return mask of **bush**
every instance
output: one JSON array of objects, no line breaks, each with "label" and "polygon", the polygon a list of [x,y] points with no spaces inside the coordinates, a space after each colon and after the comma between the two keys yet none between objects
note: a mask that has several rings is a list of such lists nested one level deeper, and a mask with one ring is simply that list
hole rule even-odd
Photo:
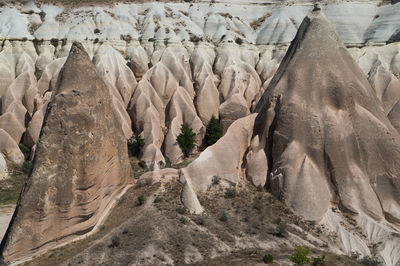
[{"label": "bush", "polygon": [[286,223],[282,221],[277,225],[276,230],[277,231],[276,235],[282,237],[286,237],[288,234],[286,228]]},{"label": "bush", "polygon": [[235,42],[239,45],[243,44],[243,39],[242,39],[239,37],[238,36],[235,40]]},{"label": "bush", "polygon": [[314,257],[312,260],[312,265],[314,266],[318,266],[323,265],[323,264],[325,260],[325,255],[324,255],[320,257]]},{"label": "bush", "polygon": [[111,240],[111,247],[119,247],[120,245],[120,240],[119,236],[113,236]]},{"label": "bush", "polygon": [[364,256],[360,261],[361,264],[367,266],[379,266],[383,265],[383,263],[379,261],[379,259],[375,257]]},{"label": "bush", "polygon": [[310,253],[310,249],[306,247],[297,246],[290,258],[290,262],[291,261],[297,265],[299,266],[308,265],[310,264],[310,258],[308,257]]},{"label": "bush", "polygon": [[265,256],[264,254],[263,261],[264,263],[268,264],[273,263],[273,259],[274,260],[272,255],[270,254],[266,254]]},{"label": "bush", "polygon": [[18,144],[19,147],[21,151],[24,155],[24,157],[26,161],[29,160],[31,152],[31,148],[27,146],[21,142],[21,143]]},{"label": "bush", "polygon": [[145,143],[144,139],[139,135],[134,134],[128,141],[128,149],[132,156],[139,157],[140,154],[143,147],[144,147]]},{"label": "bush", "polygon": [[138,197],[138,206],[143,205],[145,202],[145,197],[142,195]]},{"label": "bush", "polygon": [[227,222],[228,218],[226,212],[222,212],[220,215],[219,220],[223,222]]},{"label": "bush", "polygon": [[215,185],[221,184],[220,183],[220,177],[218,176],[213,176],[212,180],[212,184]]},{"label": "bush", "polygon": [[30,161],[26,161],[23,163],[22,170],[24,173],[29,175],[31,173],[33,166],[32,162]]},{"label": "bush", "polygon": [[225,192],[225,198],[232,198],[236,197],[237,193],[235,188],[233,187],[231,188],[227,188]]},{"label": "bush", "polygon": [[264,206],[263,201],[262,203],[262,198],[260,197],[258,197],[254,199],[253,204],[253,208],[260,212]]},{"label": "bush", "polygon": [[223,135],[222,128],[219,123],[219,122],[215,117],[213,114],[210,120],[207,125],[206,130],[204,141],[204,145],[207,147],[212,145],[218,141],[222,136]]},{"label": "bush", "polygon": [[188,124],[184,123],[181,128],[181,134],[179,135],[178,136],[176,140],[185,156],[186,157],[188,157],[190,153],[195,146],[196,142],[196,135]]},{"label": "bush", "polygon": [[182,215],[186,213],[186,208],[182,206],[178,207],[176,210],[179,214],[183,214]]}]

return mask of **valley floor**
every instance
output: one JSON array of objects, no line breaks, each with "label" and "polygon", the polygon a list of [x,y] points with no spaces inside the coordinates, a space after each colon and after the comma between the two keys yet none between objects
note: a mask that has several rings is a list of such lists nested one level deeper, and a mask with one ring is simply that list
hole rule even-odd
[{"label": "valley floor", "polygon": [[266,191],[245,186],[227,187],[216,182],[207,192],[198,196],[206,212],[201,215],[191,215],[180,201],[181,184],[176,180],[162,180],[153,184],[149,182],[143,182],[139,180],[134,188],[129,189],[116,206],[98,233],[55,250],[50,251],[25,265],[169,265],[263,265],[262,257],[266,254],[273,254],[275,265],[291,265],[290,256],[296,246],[309,246],[311,250],[310,259],[326,255],[325,265],[360,265],[355,260],[330,253],[325,243],[323,228],[302,220]]}]

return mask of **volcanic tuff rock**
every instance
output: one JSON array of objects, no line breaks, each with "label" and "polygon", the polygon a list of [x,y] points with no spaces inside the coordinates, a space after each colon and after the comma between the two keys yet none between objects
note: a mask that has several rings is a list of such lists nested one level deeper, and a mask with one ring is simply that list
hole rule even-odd
[{"label": "volcanic tuff rock", "polygon": [[33,170],[22,192],[15,212],[7,232],[1,244],[1,251],[6,261],[16,261],[30,256],[34,253],[59,245],[86,233],[90,232],[107,213],[116,196],[120,194],[129,183],[131,169],[128,158],[125,138],[116,115],[113,111],[112,102],[109,90],[81,45],[77,43],[72,45],[70,54],[64,66],[60,72],[57,86],[53,92],[36,152]]},{"label": "volcanic tuff rock", "polygon": [[[388,265],[397,265],[400,261],[396,254],[400,245],[399,231],[400,213],[400,135],[387,117],[388,113],[398,114],[393,105],[397,104],[399,91],[398,80],[378,66],[374,68],[371,78],[373,88],[360,68],[356,64],[331,25],[321,11],[314,11],[304,19],[287,53],[256,108],[257,116],[250,116],[234,122],[225,136],[214,145],[203,152],[198,159],[182,171],[184,175],[181,179],[196,193],[207,190],[214,175],[230,183],[243,183],[246,175],[256,185],[264,185],[298,214],[309,220],[317,221],[338,234],[336,245],[343,252],[357,251],[365,255],[371,255],[368,245],[378,243],[378,253]],[[347,231],[341,224],[343,219],[331,210],[337,206],[344,213],[353,214],[367,239]],[[191,208],[190,201],[187,205],[194,213],[200,209]]]},{"label": "volcanic tuff rock", "polygon": [[[33,1],[25,1],[12,5],[7,3],[0,8],[0,39],[4,40],[0,50],[0,104],[0,128],[6,132],[14,147],[21,141],[27,146],[35,147],[50,94],[55,88],[58,74],[74,40],[80,41],[101,74],[112,96],[113,107],[127,139],[132,135],[132,129],[146,140],[146,147],[140,156],[143,163],[149,167],[162,166],[167,160],[176,163],[182,161],[182,154],[174,141],[181,123],[186,122],[195,128],[199,145],[204,134],[204,129],[211,115],[219,117],[225,133],[232,122],[253,112],[256,105],[279,65],[304,16],[312,9],[312,1],[290,2],[272,1],[267,6],[261,1],[246,3],[239,1],[217,1],[196,2],[189,5],[184,3],[163,3],[117,4],[113,6],[92,7],[76,6],[71,9],[60,6],[45,4],[35,5]],[[321,7],[332,22],[364,73],[371,73],[376,64],[395,76],[400,74],[400,45],[397,41],[400,4],[380,3],[373,1],[322,1]],[[19,164],[18,158],[8,157],[9,151],[0,146],[0,151],[10,161]],[[249,173],[256,173],[260,168],[255,165],[249,169]],[[261,153],[252,153],[248,157],[261,157]],[[190,117],[180,115],[181,111],[190,113]],[[380,70],[377,77],[384,73]]]}]

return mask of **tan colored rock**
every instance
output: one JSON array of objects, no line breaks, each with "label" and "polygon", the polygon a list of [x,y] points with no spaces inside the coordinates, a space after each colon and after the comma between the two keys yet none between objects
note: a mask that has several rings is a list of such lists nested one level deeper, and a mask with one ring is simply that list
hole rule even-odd
[{"label": "tan colored rock", "polygon": [[104,44],[98,50],[93,60],[103,79],[108,86],[113,99],[112,101],[117,114],[118,114],[118,118],[127,139],[132,136],[131,121],[126,109],[127,108],[132,95],[137,84],[134,74],[129,68],[126,61],[121,54],[108,45]]},{"label": "tan colored rock", "polygon": [[17,165],[22,166],[25,160],[24,155],[23,155],[14,139],[4,130],[0,128],[0,153],[2,153],[8,160]]},{"label": "tan colored rock", "polygon": [[11,223],[1,245],[1,252],[5,260],[10,262],[28,258],[34,253],[40,252],[67,242],[91,231],[108,212],[113,201],[124,189],[130,181],[130,174],[131,170],[127,154],[127,149],[124,136],[113,109],[110,95],[106,85],[88,56],[80,44],[74,44],[66,63],[60,73],[60,81],[53,95],[47,116],[36,152],[33,170],[23,190]]},{"label": "tan colored rock", "polygon": [[193,78],[195,81],[195,88],[196,94],[195,103],[198,114],[204,125],[207,125],[213,114],[217,119],[219,116],[219,107],[220,103],[219,96],[219,92],[216,85],[219,82],[215,76],[212,69],[212,65],[215,57],[215,53],[213,49],[204,47],[196,47],[192,54],[190,59],[193,73]]},{"label": "tan colored rock", "polygon": [[[362,71],[356,64],[337,35],[334,28],[320,12],[314,12],[304,20],[282,63],[258,105],[256,111],[260,113],[257,119],[255,132],[259,135],[268,132],[266,139],[266,148],[268,159],[271,163],[269,182],[272,191],[299,214],[309,220],[320,220],[325,214],[334,200],[340,201],[341,210],[355,213],[364,213],[378,220],[384,217],[399,221],[400,201],[396,194],[399,189],[397,176],[400,176],[400,169],[395,162],[400,158],[400,136],[388,120],[380,102]],[[276,114],[271,125],[268,121],[268,112],[273,98],[278,99],[275,109]]]},{"label": "tan colored rock", "polygon": [[378,62],[373,67],[369,75],[369,81],[376,92],[378,99],[380,99],[383,105],[385,113],[389,114],[394,106],[400,99],[400,81],[390,72],[383,67],[382,63]]},{"label": "tan colored rock", "polygon": [[188,181],[190,178],[190,184],[195,192],[204,191],[212,184],[212,177],[217,176],[226,182],[235,184],[245,179],[242,166],[244,156],[250,144],[253,133],[254,121],[256,117],[256,113],[252,115],[239,119],[233,123],[224,136],[219,141],[202,152],[200,156],[187,167],[181,170]]}]

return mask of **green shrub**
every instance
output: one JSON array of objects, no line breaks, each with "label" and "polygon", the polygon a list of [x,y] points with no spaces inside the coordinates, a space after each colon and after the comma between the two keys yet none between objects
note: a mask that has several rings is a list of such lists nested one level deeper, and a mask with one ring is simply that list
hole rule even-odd
[{"label": "green shrub", "polygon": [[215,143],[222,137],[223,133],[222,128],[219,123],[219,122],[215,117],[213,114],[210,120],[207,125],[206,130],[204,141],[204,145],[207,147],[212,145]]},{"label": "green shrub", "polygon": [[21,143],[18,144],[19,147],[21,151],[24,155],[24,157],[26,161],[29,160],[31,152],[31,148],[27,146],[21,142]]},{"label": "green shrub", "polygon": [[228,218],[226,212],[221,212],[220,217],[219,215],[219,220],[223,222],[227,222]]},{"label": "green shrub", "polygon": [[264,263],[268,264],[273,263],[273,259],[274,260],[272,255],[270,254],[266,254],[265,256],[264,254],[263,261]]},{"label": "green shrub", "polygon": [[382,262],[380,262],[378,258],[374,257],[364,256],[360,261],[361,264],[367,266],[379,266],[383,265]]},{"label": "green shrub", "polygon": [[196,135],[188,124],[184,123],[181,128],[181,134],[179,135],[178,136],[176,140],[185,156],[186,157],[188,157],[190,153],[195,146],[196,142]]},{"label": "green shrub", "polygon": [[298,266],[310,265],[310,258],[308,257],[310,253],[310,249],[306,247],[297,246],[290,258],[290,260]]},{"label": "green shrub", "polygon": [[120,239],[120,237],[118,236],[113,236],[111,240],[111,245],[109,246],[114,247],[119,247],[121,242]]},{"label": "green shrub", "polygon": [[145,202],[145,197],[142,195],[138,197],[138,204],[139,206],[144,204]]},{"label": "green shrub", "polygon": [[29,175],[31,173],[33,166],[32,162],[30,161],[26,161],[23,163],[22,170],[24,173]]},{"label": "green shrub", "polygon": [[176,211],[180,214],[182,214],[182,215],[186,213],[186,208],[182,206],[181,206],[177,208],[176,207]]},{"label": "green shrub", "polygon": [[286,228],[286,223],[284,222],[280,222],[277,226],[277,236],[284,237],[286,237],[288,234]]},{"label": "green shrub", "polygon": [[225,192],[225,198],[232,198],[236,197],[237,193],[235,188],[233,187],[231,188],[227,188]]},{"label": "green shrub", "polygon": [[312,265],[314,266],[318,266],[323,265],[323,264],[325,260],[325,255],[324,255],[320,257],[314,257],[312,260]]},{"label": "green shrub", "polygon": [[213,176],[212,180],[212,184],[215,185],[221,184],[220,183],[220,177],[218,176]]},{"label": "green shrub", "polygon": [[139,135],[134,134],[128,141],[128,149],[132,156],[139,157],[141,151],[145,144],[145,142],[143,138]]},{"label": "green shrub", "polygon": [[262,198],[260,197],[256,197],[253,202],[253,208],[260,212],[264,206],[263,201],[262,203]]},{"label": "green shrub", "polygon": [[238,36],[235,40],[235,41],[238,45],[242,45],[243,43],[243,39],[242,39],[239,37]]}]

